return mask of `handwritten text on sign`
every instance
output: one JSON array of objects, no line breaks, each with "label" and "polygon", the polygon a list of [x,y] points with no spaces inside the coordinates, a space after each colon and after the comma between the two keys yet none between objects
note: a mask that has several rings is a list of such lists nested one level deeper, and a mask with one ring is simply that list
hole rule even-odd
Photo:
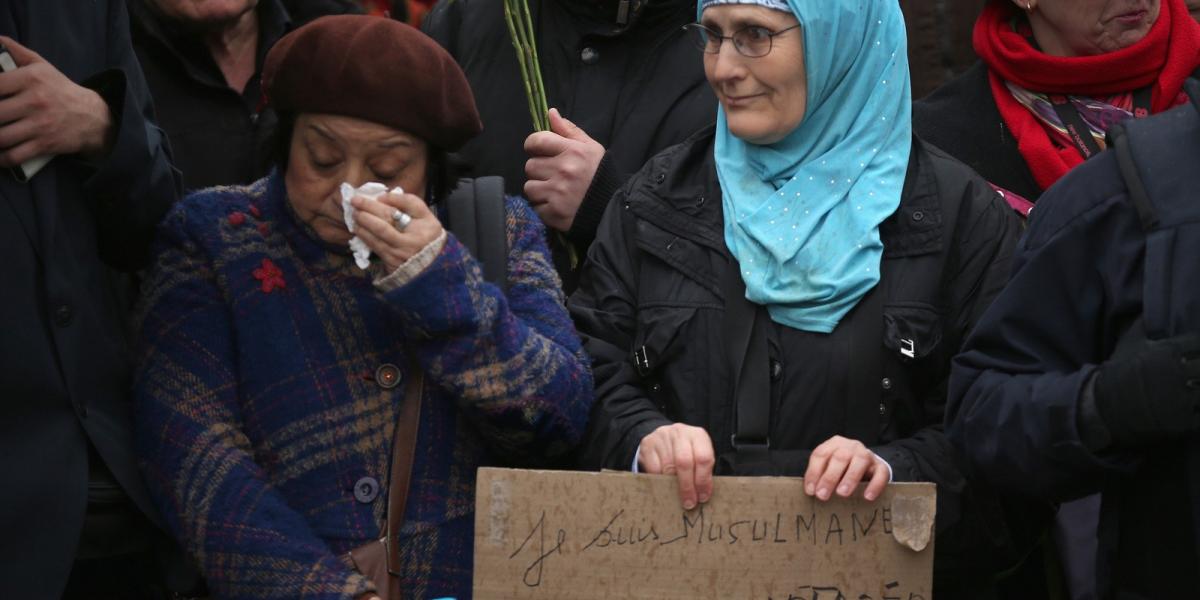
[{"label": "handwritten text on sign", "polygon": [[578,473],[481,469],[478,478],[474,594],[479,600],[541,598],[558,600],[611,598],[650,599],[740,598],[762,600],[931,600],[932,545],[935,493],[933,484],[895,484],[873,504],[860,499],[819,502],[804,495],[800,478],[717,478],[712,501],[693,511],[681,510],[674,478],[623,473]]}]

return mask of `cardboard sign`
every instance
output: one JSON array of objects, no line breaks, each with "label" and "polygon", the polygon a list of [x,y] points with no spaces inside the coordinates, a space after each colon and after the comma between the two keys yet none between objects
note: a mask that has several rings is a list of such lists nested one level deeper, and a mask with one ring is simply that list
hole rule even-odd
[{"label": "cardboard sign", "polygon": [[682,510],[674,477],[617,473],[586,473],[484,469],[478,475],[474,577],[474,597],[478,600],[507,599],[585,599],[892,600],[931,600],[935,491],[934,484],[894,484],[873,504],[861,499],[817,501],[803,494],[802,478],[716,477],[711,501],[691,511]]}]

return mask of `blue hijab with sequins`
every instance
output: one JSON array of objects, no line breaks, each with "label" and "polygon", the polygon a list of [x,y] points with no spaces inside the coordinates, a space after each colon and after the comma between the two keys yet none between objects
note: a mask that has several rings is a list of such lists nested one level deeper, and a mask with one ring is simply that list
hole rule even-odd
[{"label": "blue hijab with sequins", "polygon": [[723,196],[726,243],[742,272],[748,300],[766,306],[773,321],[800,330],[827,333],[879,282],[883,248],[879,232],[880,224],[898,209],[912,143],[910,79],[905,24],[897,1],[873,0],[710,0],[699,3],[698,12],[717,4],[753,4],[794,12],[803,33],[808,98],[806,113],[800,125],[781,141],[768,145],[753,145],[730,134],[724,110],[719,107],[714,154]]}]

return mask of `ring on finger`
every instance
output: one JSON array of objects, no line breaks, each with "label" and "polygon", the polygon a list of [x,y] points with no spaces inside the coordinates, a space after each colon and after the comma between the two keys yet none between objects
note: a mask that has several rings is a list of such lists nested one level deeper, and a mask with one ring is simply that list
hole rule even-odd
[{"label": "ring on finger", "polygon": [[395,228],[400,232],[404,232],[407,227],[413,220],[411,216],[404,212],[396,208],[391,215]]}]

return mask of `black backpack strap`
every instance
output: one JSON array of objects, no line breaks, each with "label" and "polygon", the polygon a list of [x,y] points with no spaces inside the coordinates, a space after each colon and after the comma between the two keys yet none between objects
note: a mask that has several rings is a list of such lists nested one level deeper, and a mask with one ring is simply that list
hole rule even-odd
[{"label": "black backpack strap", "polygon": [[1111,129],[1109,135],[1109,143],[1114,150],[1119,169],[1124,180],[1144,231],[1150,231],[1158,225],[1158,217],[1134,158],[1128,134],[1123,124],[1118,124]]},{"label": "black backpack strap", "polygon": [[721,283],[725,307],[723,326],[735,414],[734,433],[731,438],[731,445],[741,461],[765,461],[770,447],[769,435],[770,419],[770,369],[764,309],[745,298],[745,288],[736,259],[731,258]]},{"label": "black backpack strap", "polygon": [[508,287],[507,271],[508,247],[504,184],[502,177],[490,176],[473,179],[463,179],[445,201],[448,214],[448,228],[481,264],[485,279],[506,291]]}]

